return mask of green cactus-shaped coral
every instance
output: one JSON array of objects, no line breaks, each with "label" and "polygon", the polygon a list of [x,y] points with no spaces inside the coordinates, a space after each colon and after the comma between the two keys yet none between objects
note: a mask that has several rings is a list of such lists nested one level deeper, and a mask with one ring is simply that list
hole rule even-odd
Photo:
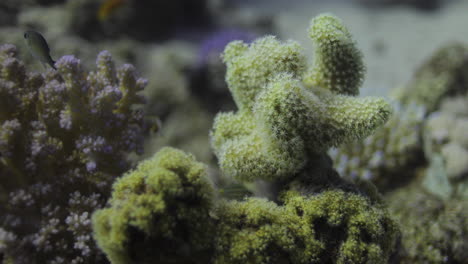
[{"label": "green cactus-shaped coral", "polygon": [[309,30],[310,36],[315,44],[314,63],[314,67],[307,72],[304,78],[304,83],[309,85],[322,87],[341,94],[355,95],[359,95],[359,88],[362,83],[365,70],[362,60],[362,54],[356,47],[351,35],[340,19],[327,14],[323,14],[315,18],[312,22]]},{"label": "green cactus-shaped coral", "polygon": [[206,178],[205,166],[195,161],[194,157],[181,151],[170,148],[164,148],[152,158],[143,162],[133,171],[126,174],[113,185],[113,195],[110,201],[111,207],[97,211],[93,216],[93,224],[94,234],[100,248],[105,252],[112,263],[144,263],[148,260],[158,260],[164,263],[180,263],[195,256],[197,252],[208,249],[211,245],[210,219],[208,213],[211,207],[213,190]]},{"label": "green cactus-shaped coral", "polygon": [[314,68],[307,70],[305,57],[302,53],[300,45],[292,41],[282,43],[272,36],[265,37],[247,45],[239,41],[231,42],[225,49],[223,57],[227,67],[226,80],[239,110],[235,113],[221,113],[216,117],[212,134],[212,146],[219,160],[220,166],[224,173],[241,180],[265,179],[269,180],[287,177],[299,171],[306,163],[309,155],[326,151],[329,147],[336,146],[344,142],[364,137],[387,120],[391,112],[391,107],[382,98],[357,98],[351,96],[357,94],[364,70],[360,53],[340,20],[331,15],[321,15],[311,21],[310,34],[317,47]]}]

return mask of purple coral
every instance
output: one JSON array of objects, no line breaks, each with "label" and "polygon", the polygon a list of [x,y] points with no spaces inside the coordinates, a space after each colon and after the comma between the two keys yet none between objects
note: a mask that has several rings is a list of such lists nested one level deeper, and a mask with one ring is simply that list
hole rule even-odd
[{"label": "purple coral", "polygon": [[72,56],[64,56],[56,62],[57,71],[49,71],[42,75],[27,72],[22,62],[16,58],[16,48],[11,45],[2,45],[0,51],[0,189],[10,195],[0,195],[0,230],[12,238],[0,253],[18,263],[41,263],[59,261],[66,263],[105,263],[105,258],[96,247],[90,235],[92,231],[89,222],[89,217],[94,210],[102,207],[108,197],[112,180],[130,168],[130,163],[127,157],[130,152],[142,153],[143,140],[150,126],[140,106],[145,99],[137,93],[145,88],[146,80],[138,77],[135,68],[128,64],[116,69],[110,53],[106,51],[99,53],[96,63],[98,70],[89,72],[84,69],[79,59]]}]

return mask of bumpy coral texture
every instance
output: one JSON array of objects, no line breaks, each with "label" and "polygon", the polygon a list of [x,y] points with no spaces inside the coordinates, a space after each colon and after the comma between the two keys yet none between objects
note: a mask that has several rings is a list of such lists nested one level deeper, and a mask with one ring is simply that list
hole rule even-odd
[{"label": "bumpy coral texture", "polygon": [[128,173],[114,183],[112,197],[110,201],[111,207],[97,211],[93,216],[93,225],[96,239],[101,249],[103,249],[112,263],[152,263],[148,261],[158,261],[158,263],[187,263],[191,260],[195,263],[206,263],[207,258],[201,259],[196,255],[211,248],[213,232],[212,220],[209,215],[212,204],[213,189],[207,180],[205,164],[196,162],[193,156],[172,148],[163,148],[154,157],[139,164],[135,170]]},{"label": "bumpy coral texture", "polygon": [[341,176],[350,179],[360,178],[371,181],[378,186],[381,190],[386,189],[396,184],[395,181],[400,182],[407,180],[415,165],[423,163],[424,159],[422,139],[422,133],[425,115],[425,108],[414,104],[406,106],[397,103],[394,107],[394,113],[387,123],[383,126],[377,129],[374,134],[362,140],[348,143],[336,148],[330,150],[329,153],[333,160],[335,168]]},{"label": "bumpy coral texture", "polygon": [[303,196],[293,191],[287,192],[283,197],[284,206],[279,206],[264,199],[256,198],[251,198],[243,202],[230,202],[219,207],[218,211],[220,215],[219,234],[216,244],[217,248],[217,254],[214,263],[385,263],[393,246],[397,232],[395,223],[380,204],[374,204],[369,200],[361,195],[344,192],[340,190],[329,190],[313,196]]},{"label": "bumpy coral texture", "polygon": [[239,111],[217,114],[211,135],[212,146],[224,173],[240,180],[251,181],[255,179],[277,179],[287,177],[295,173],[305,165],[310,154],[324,152],[330,147],[369,135],[377,127],[385,123],[391,113],[391,106],[382,99],[369,97],[359,98],[351,96],[357,94],[364,70],[362,64],[360,53],[354,45],[350,35],[337,17],[325,14],[312,19],[310,34],[317,48],[314,65],[311,69],[307,70],[306,59],[299,44],[293,41],[281,42],[272,36],[261,38],[249,45],[236,41],[230,43],[224,51],[223,58],[227,66],[226,79]]},{"label": "bumpy coral texture", "polygon": [[431,163],[431,166],[427,169],[425,181],[423,183],[427,190],[444,198],[448,198],[454,196],[468,198],[468,133],[468,95],[458,97],[448,98],[442,100],[440,109],[428,116],[427,121],[424,127],[424,151],[427,158]]},{"label": "bumpy coral texture", "polygon": [[93,216],[94,235],[101,249],[105,251],[111,263],[257,263],[386,263],[395,243],[398,229],[395,223],[389,216],[380,200],[368,198],[355,188],[351,191],[345,191],[337,187],[332,189],[336,184],[329,182],[328,189],[317,193],[306,194],[292,190],[282,193],[279,204],[262,198],[249,198],[242,201],[217,200],[214,191],[208,182],[204,165],[195,161],[193,156],[172,148],[164,148],[152,158],[143,162],[133,171],[126,174],[116,182],[109,208],[98,210]]},{"label": "bumpy coral texture", "polygon": [[49,71],[43,74],[27,72],[22,62],[17,59],[16,47],[4,44],[0,49],[0,174],[1,205],[0,225],[10,236],[0,252],[17,263],[98,263],[106,261],[103,254],[98,250],[91,235],[91,212],[103,206],[110,191],[110,183],[114,178],[127,170],[131,165],[127,157],[130,152],[142,153],[143,138],[149,125],[144,118],[143,112],[136,108],[145,101],[138,93],[146,86],[146,80],[137,77],[134,67],[126,64],[116,69],[109,52],[103,51],[97,57],[97,71],[86,72],[78,59],[72,56],[64,56],[56,62],[57,71]]},{"label": "bumpy coral texture", "polygon": [[401,224],[402,234],[401,246],[397,255],[398,263],[406,264],[417,263],[465,263],[468,258],[468,205],[465,198],[454,198],[444,201],[433,195],[424,191],[420,186],[414,184],[400,189],[389,197],[389,210]]}]

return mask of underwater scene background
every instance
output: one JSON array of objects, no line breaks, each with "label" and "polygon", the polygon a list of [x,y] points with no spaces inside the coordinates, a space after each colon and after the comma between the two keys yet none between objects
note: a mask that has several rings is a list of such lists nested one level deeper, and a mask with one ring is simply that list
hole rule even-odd
[{"label": "underwater scene background", "polygon": [[0,0],[0,264],[61,263],[282,263],[468,263],[468,0],[333,0],[329,1],[203,0]]}]

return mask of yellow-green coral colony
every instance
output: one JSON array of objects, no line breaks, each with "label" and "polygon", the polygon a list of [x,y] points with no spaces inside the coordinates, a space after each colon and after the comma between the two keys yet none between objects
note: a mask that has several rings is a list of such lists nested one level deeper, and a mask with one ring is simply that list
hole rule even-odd
[{"label": "yellow-green coral colony", "polygon": [[114,184],[112,197],[109,208],[98,210],[93,216],[94,237],[112,263],[213,263],[217,264],[242,263],[264,264],[271,263],[366,263],[385,264],[393,248],[398,234],[397,226],[381,203],[368,198],[362,195],[337,189],[330,189],[314,195],[304,196],[300,193],[292,190],[285,192],[281,195],[281,205],[263,198],[250,198],[240,201],[215,200],[212,188],[206,178],[205,166],[195,161],[194,157],[172,148],[164,148],[152,158],[143,162],[133,171],[126,174]]},{"label": "yellow-green coral colony", "polygon": [[271,35],[257,40],[250,45],[237,41],[232,42],[225,48],[223,59],[227,66],[226,80],[238,108],[237,112],[221,113],[217,115],[211,135],[213,148],[223,172],[239,180],[250,181],[257,178],[269,180],[287,177],[297,172],[306,164],[309,154],[321,153],[333,146],[369,135],[379,126],[385,123],[392,111],[390,106],[384,99],[371,97],[359,98],[355,97],[361,84],[364,72],[361,53],[355,46],[350,34],[339,19],[329,14],[323,14],[313,19],[310,28],[310,35],[316,47],[314,66],[308,68],[301,46],[293,41],[281,42]]},{"label": "yellow-green coral colony", "polygon": [[[226,200],[217,196],[207,178],[205,168],[190,155],[171,148],[164,148],[152,158],[143,162],[134,170],[127,173],[114,184],[110,207],[96,211],[93,216],[94,237],[112,263],[213,263],[217,264],[246,263],[386,263],[398,237],[398,227],[388,214],[377,194],[365,195],[368,191],[344,181],[333,170],[325,152],[327,148],[349,140],[366,136],[375,128],[384,123],[390,114],[391,108],[384,100],[376,98],[355,98],[348,94],[357,93],[357,79],[361,78],[363,68],[347,69],[355,76],[344,77],[328,86],[305,85],[302,77],[308,74],[304,56],[299,45],[292,41],[283,43],[270,36],[258,40],[249,46],[239,41],[233,42],[227,46],[223,57],[228,67],[226,78],[239,110],[235,112],[217,114],[212,134],[212,144],[224,174],[248,181],[275,179],[289,176],[273,202],[263,198],[246,198],[242,201]],[[331,15],[322,15],[313,20],[313,24],[342,23]],[[362,65],[358,55],[359,61],[347,65]],[[349,91],[338,85],[348,84]],[[307,165],[301,174],[293,175]],[[334,52],[329,51],[324,57],[332,56]],[[341,27],[322,27],[328,30]]]}]

